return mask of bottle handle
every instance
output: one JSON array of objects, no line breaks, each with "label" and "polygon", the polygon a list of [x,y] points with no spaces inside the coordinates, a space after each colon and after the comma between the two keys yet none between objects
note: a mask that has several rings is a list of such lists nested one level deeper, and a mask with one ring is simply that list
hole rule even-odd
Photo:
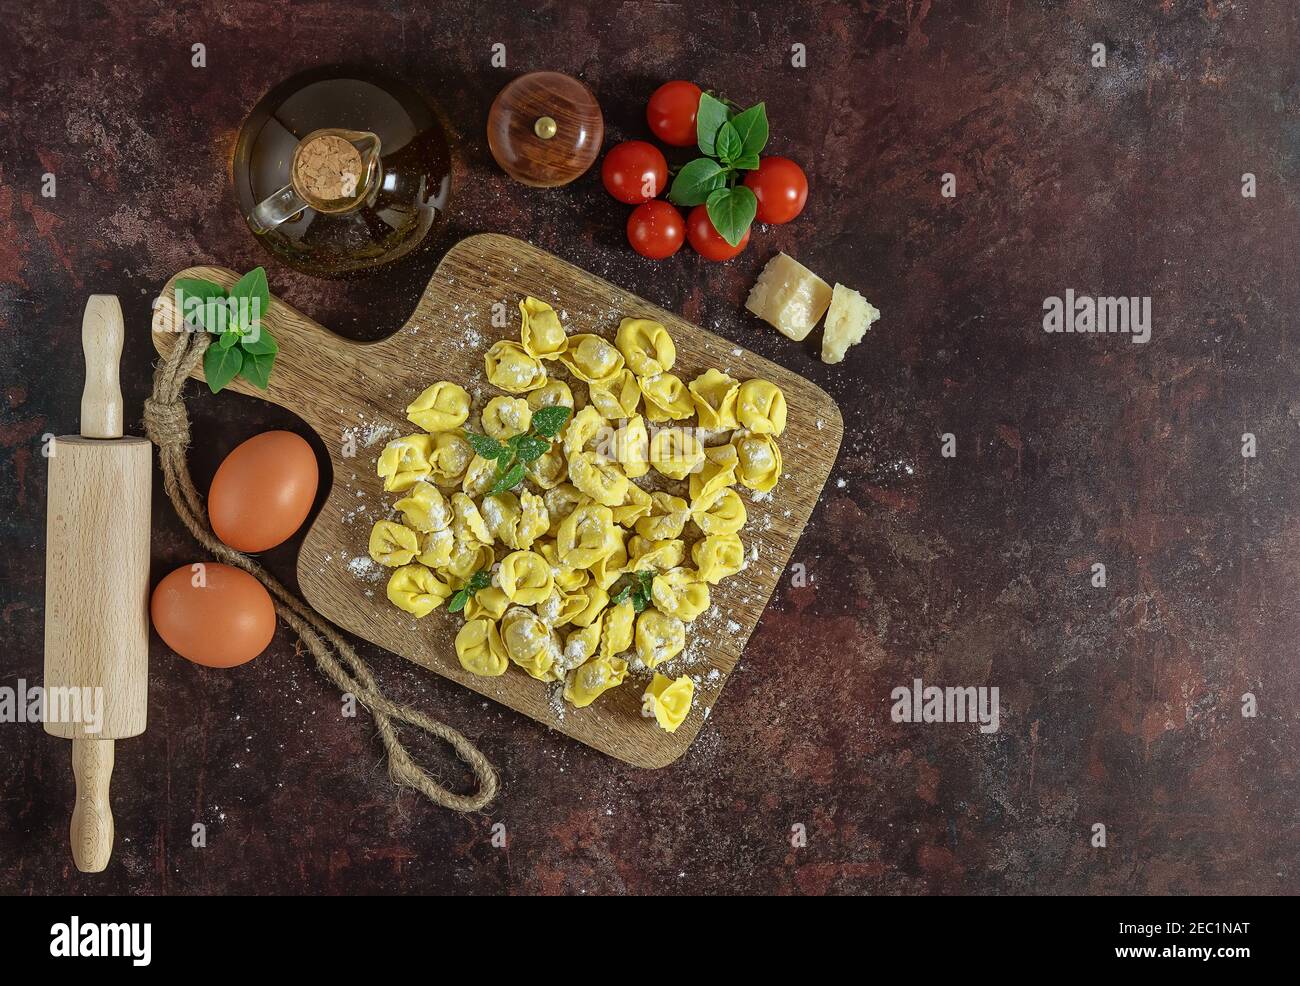
[{"label": "bottle handle", "polygon": [[250,224],[256,234],[263,234],[271,231],[304,209],[310,206],[290,183],[258,204],[253,210],[250,217]]}]

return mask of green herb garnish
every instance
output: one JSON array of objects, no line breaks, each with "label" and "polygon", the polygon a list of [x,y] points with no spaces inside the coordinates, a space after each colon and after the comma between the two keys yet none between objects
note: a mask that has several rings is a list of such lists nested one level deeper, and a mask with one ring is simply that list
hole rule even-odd
[{"label": "green herb garnish", "polygon": [[204,354],[204,374],[211,391],[217,394],[239,375],[260,389],[266,390],[278,347],[275,339],[262,323],[270,305],[269,287],[264,269],[259,267],[244,275],[228,292],[220,285],[206,279],[180,278],[174,284],[176,304],[185,321],[217,337]]},{"label": "green herb garnish", "polygon": [[610,597],[611,604],[618,605],[630,600],[636,613],[641,613],[650,605],[653,581],[656,573],[653,569],[623,574],[612,588],[614,590]]},{"label": "green herb garnish", "polygon": [[502,442],[485,435],[466,432],[467,441],[481,458],[496,461],[496,480],[487,495],[498,495],[514,488],[523,480],[528,465],[540,458],[549,451],[552,439],[557,436],[569,419],[572,410],[563,406],[547,406],[533,413],[530,431]]},{"label": "green herb garnish", "polygon": [[448,611],[452,613],[461,612],[466,606],[469,600],[482,590],[491,585],[491,574],[486,570],[479,570],[474,573],[467,584],[451,596],[448,605]]},{"label": "green herb garnish", "polygon": [[759,154],[768,141],[769,129],[764,102],[739,112],[737,107],[706,92],[701,95],[697,113],[697,141],[699,149],[705,156],[691,161],[678,171],[669,191],[669,199],[679,206],[705,206],[710,220],[719,234],[733,247],[739,244],[752,224],[757,210],[757,200],[752,191],[739,181],[742,172],[759,168]]}]

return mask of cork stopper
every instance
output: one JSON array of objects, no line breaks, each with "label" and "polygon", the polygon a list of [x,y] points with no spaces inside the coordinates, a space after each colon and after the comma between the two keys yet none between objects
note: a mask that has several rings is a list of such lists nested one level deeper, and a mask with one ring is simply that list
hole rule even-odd
[{"label": "cork stopper", "polygon": [[294,160],[293,182],[306,200],[330,203],[355,197],[363,175],[364,168],[362,154],[352,143],[336,135],[324,134],[305,142]]}]

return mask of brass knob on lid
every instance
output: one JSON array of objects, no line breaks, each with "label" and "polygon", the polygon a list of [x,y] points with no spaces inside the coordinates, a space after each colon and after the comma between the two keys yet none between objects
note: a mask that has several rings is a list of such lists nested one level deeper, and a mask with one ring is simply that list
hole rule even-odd
[{"label": "brass knob on lid", "polygon": [[506,85],[496,97],[489,113],[487,132],[489,146],[495,160],[508,175],[524,184],[537,187],[553,187],[568,184],[590,168],[599,153],[604,134],[603,115],[592,91],[581,81],[559,72],[534,72],[519,77]]}]

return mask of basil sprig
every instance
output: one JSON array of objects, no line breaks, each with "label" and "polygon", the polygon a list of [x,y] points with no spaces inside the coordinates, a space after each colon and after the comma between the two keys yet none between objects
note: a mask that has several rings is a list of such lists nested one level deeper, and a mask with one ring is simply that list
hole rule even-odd
[{"label": "basil sprig", "polygon": [[764,102],[737,113],[725,102],[706,92],[701,95],[697,113],[697,145],[705,157],[696,158],[681,168],[670,187],[668,199],[680,206],[705,205],[710,220],[719,234],[732,246],[738,245],[752,224],[757,210],[757,201],[752,191],[741,182],[741,172],[759,168],[759,155],[769,139],[769,127]]},{"label": "basil sprig", "polygon": [[656,574],[652,569],[623,574],[612,588],[614,590],[610,597],[610,602],[615,606],[631,599],[635,613],[640,613],[650,606],[653,581]]},{"label": "basil sprig", "polygon": [[571,409],[561,406],[547,406],[533,413],[530,431],[501,441],[486,435],[467,432],[466,438],[479,457],[496,462],[496,480],[487,495],[497,495],[512,489],[524,479],[527,465],[537,460],[550,450],[550,440],[557,436],[569,419]]},{"label": "basil sprig", "polygon": [[457,613],[462,611],[470,600],[480,591],[491,585],[491,574],[486,570],[478,570],[471,577],[467,584],[452,595],[448,603],[448,612]]},{"label": "basil sprig", "polygon": [[228,292],[220,285],[206,279],[180,278],[174,284],[177,307],[185,321],[216,336],[204,354],[204,369],[206,381],[214,394],[225,388],[237,376],[241,376],[260,389],[267,389],[278,348],[276,341],[263,323],[270,304],[269,288],[264,268],[259,267],[244,275]]}]

